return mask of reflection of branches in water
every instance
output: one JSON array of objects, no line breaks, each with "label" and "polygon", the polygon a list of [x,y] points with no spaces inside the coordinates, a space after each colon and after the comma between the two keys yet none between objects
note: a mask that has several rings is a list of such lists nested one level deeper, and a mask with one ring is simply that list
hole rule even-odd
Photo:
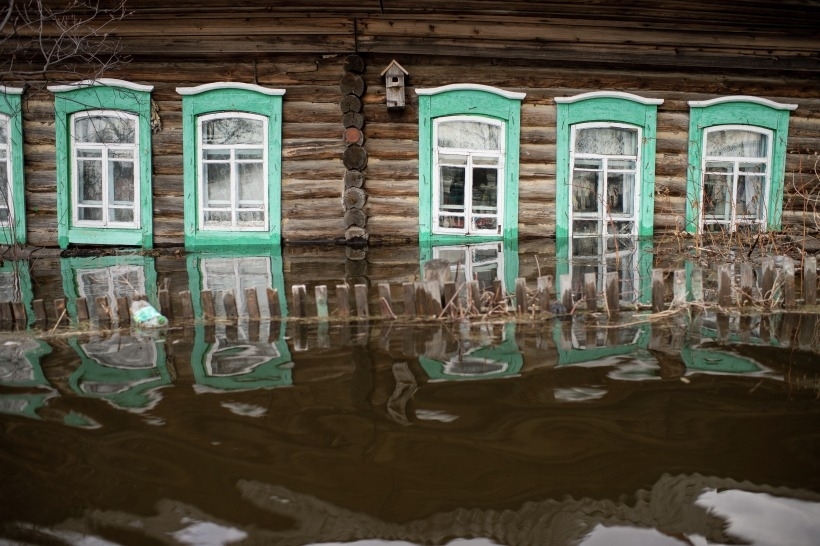
[{"label": "reflection of branches in water", "polygon": [[76,80],[77,76],[99,78],[103,73],[123,61],[119,58],[120,44],[109,37],[109,32],[128,15],[125,6],[126,0],[119,0],[110,7],[102,7],[100,1],[88,0],[72,0],[61,6],[46,5],[45,0],[9,0],[0,13],[0,53],[0,79],[5,82],[39,83],[60,78],[67,80]]}]

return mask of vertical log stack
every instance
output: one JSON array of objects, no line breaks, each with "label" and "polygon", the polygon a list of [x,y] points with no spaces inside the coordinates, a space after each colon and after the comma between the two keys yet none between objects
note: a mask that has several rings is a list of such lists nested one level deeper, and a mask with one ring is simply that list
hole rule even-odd
[{"label": "vertical log stack", "polygon": [[364,120],[362,96],[365,90],[365,84],[361,75],[365,69],[365,64],[362,58],[357,55],[350,55],[345,58],[343,63],[344,73],[340,82],[341,99],[340,104],[344,124],[343,140],[346,147],[343,156],[343,162],[346,169],[342,202],[344,213],[346,252],[347,261],[346,268],[349,277],[353,277],[355,282],[361,282],[354,277],[364,277],[367,267],[366,259],[369,235],[367,229],[367,216],[364,210],[367,198],[364,182],[368,156],[364,146]]}]

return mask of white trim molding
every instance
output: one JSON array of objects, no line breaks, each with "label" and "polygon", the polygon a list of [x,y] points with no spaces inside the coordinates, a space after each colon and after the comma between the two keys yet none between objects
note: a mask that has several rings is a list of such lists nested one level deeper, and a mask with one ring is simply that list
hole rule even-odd
[{"label": "white trim molding", "polygon": [[768,99],[752,96],[739,95],[735,96],[727,96],[701,101],[689,101],[688,104],[691,107],[706,107],[718,104],[733,102],[741,102],[758,104],[780,110],[794,110],[799,106],[796,104],[778,103]]},{"label": "white trim molding", "polygon": [[467,91],[469,90],[482,91],[498,95],[509,99],[522,100],[526,97],[526,93],[508,91],[490,86],[479,84],[451,84],[433,88],[415,88],[416,95],[435,95],[441,93],[452,91]]},{"label": "white trim molding", "polygon": [[73,84],[48,86],[47,88],[50,92],[55,93],[74,91],[82,88],[99,86],[108,87],[114,87],[130,89],[136,91],[151,92],[155,86],[138,84],[124,80],[109,78],[101,78],[94,80],[84,80]]},{"label": "white trim molding", "polygon": [[554,102],[561,104],[567,104],[594,98],[618,98],[632,101],[647,105],[659,105],[663,103],[664,99],[645,98],[634,94],[618,91],[596,91],[579,94],[569,97],[555,97]]},{"label": "white trim molding", "polygon": [[21,88],[16,88],[4,86],[0,85],[0,93],[4,94],[15,95],[21,95],[25,89]]},{"label": "white trim molding", "polygon": [[258,85],[239,82],[215,82],[192,87],[177,87],[176,92],[181,95],[186,96],[194,95],[214,90],[221,90],[232,89],[252,91],[272,96],[280,96],[284,95],[286,91],[282,89],[262,87]]}]

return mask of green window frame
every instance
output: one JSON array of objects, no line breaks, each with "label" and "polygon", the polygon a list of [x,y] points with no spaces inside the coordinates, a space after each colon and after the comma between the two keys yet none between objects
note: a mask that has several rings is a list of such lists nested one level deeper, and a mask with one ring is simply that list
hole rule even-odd
[{"label": "green window frame", "polygon": [[[151,92],[154,87],[115,79],[104,78],[97,80],[87,80],[69,85],[49,86],[48,90],[55,94],[56,169],[57,183],[58,243],[61,248],[66,248],[70,243],[137,246],[145,248],[153,248],[151,125]],[[111,222],[101,221],[96,223],[79,220],[77,206],[80,202],[77,190],[79,163],[77,153],[79,148],[75,133],[75,122],[88,115],[122,116],[135,122],[135,136],[133,145],[135,157],[129,158],[134,167],[133,217],[130,222]],[[117,198],[111,197],[109,203]]]},{"label": "green window frame", "polygon": [[[520,121],[521,100],[527,95],[478,84],[453,84],[435,88],[415,89],[419,99],[419,238],[422,243],[452,243],[518,238],[518,220]],[[493,159],[492,170],[496,172],[495,211],[475,203],[475,193],[470,206],[464,201],[462,224],[440,229],[439,217],[446,217],[437,189],[440,182],[440,167],[449,168],[440,158],[439,151],[464,156],[466,164],[465,184],[468,191],[476,177],[471,173],[488,170],[486,165],[471,166],[476,159],[480,162]],[[463,123],[500,128],[499,149],[487,154],[471,148],[439,146],[437,132],[440,126],[448,122]],[[476,221],[471,223],[472,214],[477,216]]]},{"label": "green window frame", "polygon": [[[762,231],[780,229],[782,214],[786,149],[790,111],[797,108],[797,104],[784,104],[753,96],[728,96],[702,101],[690,101],[689,150],[689,161],[687,173],[686,232],[701,233],[705,223],[716,225],[728,225],[731,232],[740,224],[759,225]],[[733,188],[730,198],[730,215],[724,223],[714,220],[707,223],[703,209],[705,176],[716,176],[713,168],[707,168],[707,164],[715,165],[722,156],[707,156],[705,152],[707,139],[710,135],[723,130],[757,133],[767,138],[767,155],[753,158],[724,158],[734,166],[725,174],[730,178]],[[743,161],[758,163],[765,171],[763,181],[762,216],[752,221],[737,216],[737,186]]]},{"label": "green window frame", "polygon": [[[556,97],[557,119],[556,152],[556,235],[559,239],[573,236],[572,175],[576,167],[576,156],[584,157],[589,154],[575,153],[575,139],[578,131],[585,129],[624,130],[637,129],[638,151],[634,158],[635,166],[627,170],[635,180],[633,192],[634,208],[629,217],[620,218],[618,223],[631,223],[629,236],[651,237],[653,233],[654,219],[654,191],[657,108],[664,100],[647,98],[624,92],[600,91],[581,94],[570,97]],[[610,229],[606,211],[598,212],[596,236],[616,235]],[[602,165],[606,165],[606,154],[597,154]],[[593,221],[592,218],[578,217],[583,221]],[[607,173],[606,167],[602,167],[601,172]]]},{"label": "green window frame", "polygon": [[22,89],[0,86],[0,162],[3,168],[0,172],[0,245],[26,244],[26,223],[24,189],[23,152],[22,113]]},{"label": "green window frame", "polygon": [[[240,83],[217,82],[194,87],[181,87],[176,90],[183,98],[184,211],[184,227],[185,247],[190,250],[251,245],[279,246],[281,234],[281,136],[282,100],[285,90]],[[249,199],[241,194],[238,170],[243,160],[237,161],[238,144],[225,145],[231,158],[223,160],[230,170],[230,195],[219,203],[223,212],[214,212],[211,207],[206,207],[206,193],[203,187],[207,171],[204,165],[209,161],[203,155],[212,145],[203,143],[202,124],[209,120],[242,119],[248,122],[263,121],[264,140],[261,146],[254,144],[262,153],[262,194]],[[227,215],[222,226],[207,223],[208,214]],[[254,214],[254,220],[244,225],[236,219],[243,214]],[[244,202],[249,208],[241,213]]]}]

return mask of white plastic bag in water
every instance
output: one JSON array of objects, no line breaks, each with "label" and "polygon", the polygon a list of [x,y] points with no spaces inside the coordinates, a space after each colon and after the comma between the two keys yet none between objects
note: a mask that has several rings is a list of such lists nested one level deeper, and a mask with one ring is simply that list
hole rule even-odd
[{"label": "white plastic bag in water", "polygon": [[167,325],[167,319],[145,300],[134,300],[131,305],[131,317],[133,323],[142,327],[161,327]]}]

